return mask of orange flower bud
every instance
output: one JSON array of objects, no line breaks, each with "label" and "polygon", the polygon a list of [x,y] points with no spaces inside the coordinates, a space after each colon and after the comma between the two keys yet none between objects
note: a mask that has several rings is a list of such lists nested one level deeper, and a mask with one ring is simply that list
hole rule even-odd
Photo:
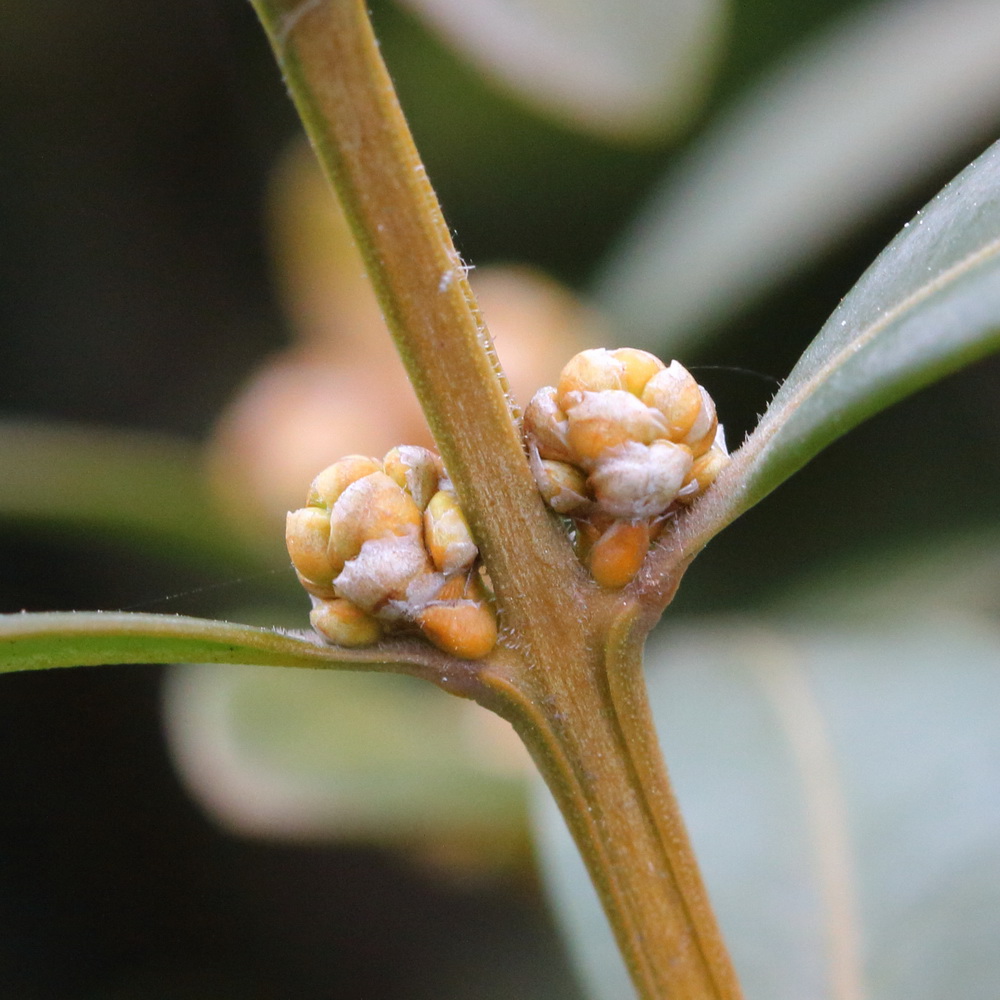
[{"label": "orange flower bud", "polygon": [[[498,637],[497,624],[491,607],[485,598],[481,584],[474,576],[467,581],[463,580],[460,595],[456,598],[442,597],[426,606],[417,616],[417,623],[424,635],[435,645],[446,652],[467,659],[478,659],[484,657],[494,648]],[[446,596],[455,589],[451,580],[441,592]]]},{"label": "orange flower bud", "polygon": [[588,562],[595,581],[602,586],[613,589],[621,588],[631,581],[641,568],[650,545],[650,526],[648,521],[629,522],[617,520],[599,537],[590,550]]},{"label": "orange flower bud", "polygon": [[330,530],[329,512],[316,507],[307,507],[287,513],[286,524],[286,545],[293,565],[307,589],[318,588],[329,588],[335,572],[327,553]]},{"label": "orange flower bud", "polygon": [[382,471],[381,466],[376,459],[358,455],[350,455],[325,468],[313,480],[308,493],[307,506],[331,508],[350,484],[374,472]]},{"label": "orange flower bud", "polygon": [[571,454],[567,440],[568,427],[565,413],[560,409],[555,400],[556,390],[549,385],[538,390],[530,401],[523,418],[523,430],[530,444],[534,446],[543,458],[564,461],[571,461]]},{"label": "orange flower bud", "polygon": [[381,627],[377,620],[346,599],[337,598],[332,600],[322,600],[314,602],[314,607],[310,615],[310,623],[315,630],[331,642],[341,646],[360,647],[370,645],[377,641],[381,634]]},{"label": "orange flower bud", "polygon": [[312,482],[309,507],[288,514],[286,536],[289,552],[301,583],[314,599],[310,621],[321,635],[339,645],[360,646],[375,642],[386,628],[411,629],[415,624],[432,643],[455,655],[468,658],[484,657],[497,642],[497,627],[477,563],[478,551],[457,501],[451,491],[438,488],[448,481],[439,457],[424,448],[403,446],[390,450],[382,464],[362,456],[350,456],[327,468]]},{"label": "orange flower bud", "polygon": [[626,386],[626,365],[605,348],[584,350],[571,358],[560,374],[556,391],[556,402],[564,411],[571,403],[572,394],[610,390],[624,390]]},{"label": "orange flower bud", "polygon": [[665,368],[663,362],[653,354],[639,349],[629,348],[621,348],[611,352],[612,357],[623,365],[623,388],[640,398],[649,379]]},{"label": "orange flower bud", "polygon": [[350,484],[339,496],[330,513],[330,537],[328,551],[331,564],[336,572],[349,560],[357,556],[366,541],[399,534],[422,527],[422,515],[414,500],[408,494],[383,472],[374,472]]},{"label": "orange flower bud", "polygon": [[567,514],[592,506],[588,498],[586,480],[582,472],[574,466],[567,463],[541,459],[532,462],[532,468],[536,482],[545,501],[556,513]]},{"label": "orange flower bud", "polygon": [[699,457],[711,447],[715,439],[718,425],[715,406],[710,396],[704,388],[700,387],[701,403],[697,416],[691,427],[680,442],[690,447],[695,457]]},{"label": "orange flower bud", "polygon": [[421,510],[425,509],[430,499],[439,488],[440,481],[444,475],[444,469],[440,459],[434,452],[420,446],[404,446],[393,447],[386,455],[383,461],[383,468],[386,474],[399,486],[407,491]]},{"label": "orange flower bud", "polygon": [[[677,498],[684,503],[691,503],[712,484],[717,476],[729,462],[729,457],[723,448],[714,444],[706,453],[695,460],[680,495]],[[689,492],[687,488],[692,484],[696,487]]]},{"label": "orange flower bud", "polygon": [[662,414],[667,430],[666,437],[680,443],[693,428],[701,413],[703,405],[702,390],[691,374],[675,360],[670,365],[652,377],[647,383],[642,394],[642,401]]},{"label": "orange flower bud", "polygon": [[658,412],[645,405],[632,394],[623,390],[606,390],[601,392],[584,392],[579,402],[567,411],[568,427],[567,439],[571,449],[572,461],[586,469],[590,469],[609,451],[628,442],[648,444],[666,435],[665,425]]},{"label": "orange flower bud", "polygon": [[436,568],[447,575],[470,567],[479,553],[464,516],[455,497],[447,491],[438,491],[431,499],[424,514],[425,543]]}]

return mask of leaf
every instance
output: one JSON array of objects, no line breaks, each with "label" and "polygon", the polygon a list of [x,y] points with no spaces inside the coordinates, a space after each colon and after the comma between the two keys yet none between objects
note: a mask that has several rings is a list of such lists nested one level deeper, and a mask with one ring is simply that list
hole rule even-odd
[{"label": "leaf", "polygon": [[949,183],[887,247],[840,304],[789,375],[756,428],[682,528],[695,548],[797,471],[829,443],[875,413],[933,381],[1000,348],[1000,142]]},{"label": "leaf", "polygon": [[449,697],[414,679],[196,664],[173,669],[166,685],[165,712],[171,752],[189,787],[220,823],[242,833],[286,839],[307,836],[408,844],[422,841],[439,847],[466,844],[466,857],[477,841],[491,864],[501,864],[524,838],[523,780],[530,762],[509,725],[470,702]]},{"label": "leaf", "polygon": [[704,96],[722,33],[724,0],[582,0],[578,2],[507,0],[407,0],[410,6],[475,64],[539,110],[563,122],[600,135],[629,139],[661,136],[682,124]]},{"label": "leaf", "polygon": [[330,646],[302,634],[192,617],[116,612],[50,612],[0,615],[0,673],[84,665],[192,662],[259,664],[273,666],[414,671],[437,657],[429,648],[415,641],[401,641],[368,650],[351,650]]},{"label": "leaf", "polygon": [[869,5],[810,43],[746,95],[698,139],[622,239],[599,282],[599,298],[638,344],[676,356],[692,345],[701,330],[718,323],[739,306],[800,269],[886,199],[944,165],[955,152],[989,131],[1000,113],[1000,70],[995,56],[1000,44],[1000,20],[993,0],[900,0]]},{"label": "leaf", "polygon": [[772,611],[781,616],[828,620],[847,618],[869,622],[900,617],[919,607],[934,608],[936,612],[971,614],[987,619],[1000,619],[1000,533],[992,526],[987,530],[958,534],[906,548],[889,547],[856,554],[796,580]]},{"label": "leaf", "polygon": [[[878,1000],[936,1000],[943,996],[991,1000],[1000,988],[1000,954],[992,945],[1000,927],[1000,739],[995,717],[1000,691],[1000,633],[992,626],[957,617],[930,623],[925,617],[871,627],[761,628],[710,620],[694,622],[651,650],[650,695],[678,795],[710,892],[749,1000],[841,1000],[865,996]],[[555,808],[546,804],[538,816],[546,872],[578,963],[588,974],[593,998],[618,1000],[631,995],[594,896]]]},{"label": "leaf", "polygon": [[108,536],[132,538],[151,548],[205,562],[223,559],[235,565],[257,565],[273,551],[265,544],[258,545],[228,529],[207,491],[200,448],[189,442],[161,434],[65,424],[9,420],[0,425],[0,518],[79,530],[98,531]]}]

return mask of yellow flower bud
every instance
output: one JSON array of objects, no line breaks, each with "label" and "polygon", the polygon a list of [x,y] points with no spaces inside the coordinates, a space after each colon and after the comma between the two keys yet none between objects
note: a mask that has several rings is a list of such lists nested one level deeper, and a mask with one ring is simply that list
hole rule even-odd
[{"label": "yellow flower bud", "polygon": [[307,589],[329,588],[335,572],[327,553],[330,531],[330,521],[328,512],[316,507],[308,507],[287,513],[286,524],[286,545],[293,565]]},{"label": "yellow flower bud", "polygon": [[329,641],[341,646],[360,647],[370,645],[377,641],[381,634],[381,627],[378,621],[348,600],[339,598],[331,600],[322,600],[314,602],[314,607],[310,615],[310,622],[313,628]]},{"label": "yellow flower bud", "polygon": [[684,486],[678,498],[681,502],[690,503],[711,486],[717,476],[729,462],[729,457],[723,448],[714,444],[707,452],[695,460]]},{"label": "yellow flower bud", "polygon": [[330,513],[330,534],[328,554],[335,573],[358,554],[366,541],[392,535],[401,535],[421,527],[423,514],[408,494],[383,472],[374,472],[350,484],[339,496]]},{"label": "yellow flower bud", "polygon": [[313,597],[325,599],[331,599],[337,596],[336,590],[332,584],[325,585],[306,579],[301,573],[296,570],[296,578],[301,586]]},{"label": "yellow flower bud", "polygon": [[543,458],[564,461],[572,460],[566,435],[568,428],[566,415],[556,404],[554,387],[546,386],[537,391],[526,408],[523,419],[523,430],[530,444],[534,446]]},{"label": "yellow flower bud", "polygon": [[397,446],[387,453],[383,461],[383,468],[386,474],[399,486],[407,491],[421,510],[425,509],[429,501],[438,489],[444,470],[440,458],[434,452],[420,446]]},{"label": "yellow flower bud", "polygon": [[[478,659],[487,655],[495,646],[498,636],[496,620],[478,579],[471,576],[468,580],[457,578],[445,585],[437,599],[422,609],[416,617],[417,624],[425,636],[435,645],[444,651],[466,659]],[[452,598],[455,589],[459,593]]]},{"label": "yellow flower bud", "polygon": [[603,348],[584,350],[571,358],[561,372],[556,390],[556,401],[560,408],[565,409],[572,405],[573,396],[578,393],[611,390],[624,390],[626,386],[626,365],[609,351]]},{"label": "yellow flower bud", "polygon": [[686,369],[674,360],[668,367],[652,354],[636,348],[586,350],[573,357],[562,370],[556,390],[549,386],[537,392],[524,419],[532,474],[547,505],[573,519],[573,545],[581,560],[586,560],[596,581],[609,588],[622,587],[638,573],[649,547],[680,504],[688,504],[708,488],[728,459],[713,400]]},{"label": "yellow flower bud", "polygon": [[381,471],[381,466],[375,459],[359,455],[350,455],[329,466],[317,475],[310,486],[307,502],[307,506],[331,508],[350,484],[372,473]]},{"label": "yellow flower bud", "polygon": [[686,443],[685,436],[691,431],[702,412],[703,400],[701,387],[686,369],[675,360],[670,365],[652,377],[647,383],[642,394],[642,401],[648,406],[655,408],[663,416],[667,429],[667,437],[678,443]]},{"label": "yellow flower bud", "polygon": [[718,424],[714,402],[704,388],[699,387],[701,402],[697,416],[692,426],[680,442],[690,447],[695,457],[699,457],[711,447],[715,439]]},{"label": "yellow flower bud", "polygon": [[599,392],[585,392],[578,403],[567,411],[568,425],[567,439],[571,450],[572,462],[590,470],[607,452],[628,442],[647,444],[666,436],[666,428],[661,415],[625,390],[606,390]]},{"label": "yellow flower bud", "polygon": [[485,656],[497,642],[497,626],[478,562],[478,551],[454,494],[440,486],[448,482],[441,460],[434,453],[419,447],[400,446],[389,451],[383,462],[352,455],[323,471],[312,484],[309,507],[289,513],[286,534],[290,554],[300,581],[313,598],[312,626],[329,641],[348,647],[375,643],[384,629],[411,630],[415,626],[440,649],[468,659]]},{"label": "yellow flower bud", "polygon": [[588,561],[591,573],[598,584],[610,589],[618,589],[630,582],[642,566],[650,544],[650,526],[648,521],[631,522],[616,520],[597,540],[590,550]]},{"label": "yellow flower bud", "polygon": [[653,517],[663,513],[677,497],[693,465],[692,454],[687,448],[665,440],[658,440],[649,445],[629,441],[615,449],[597,463],[588,480],[588,484],[601,510],[615,517],[630,520]]},{"label": "yellow flower bud", "polygon": [[613,358],[623,365],[623,388],[639,398],[650,378],[666,368],[663,362],[653,354],[639,349],[629,348],[621,348],[611,352]]},{"label": "yellow flower bud", "polygon": [[425,543],[435,567],[442,572],[449,575],[470,567],[479,553],[464,516],[455,497],[447,491],[438,491],[430,500],[424,514]]},{"label": "yellow flower bud", "polygon": [[543,459],[532,462],[532,468],[538,488],[547,504],[557,513],[566,514],[581,510],[591,505],[587,492],[586,480],[582,472],[574,466],[567,463]]}]

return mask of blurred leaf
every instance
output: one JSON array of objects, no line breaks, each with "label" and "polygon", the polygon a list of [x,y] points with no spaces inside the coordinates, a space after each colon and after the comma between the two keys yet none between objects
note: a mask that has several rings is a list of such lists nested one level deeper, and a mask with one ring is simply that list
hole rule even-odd
[{"label": "blurred leaf", "polygon": [[717,322],[742,303],[795,272],[887,198],[946,162],[953,152],[988,131],[1000,113],[1000,20],[994,0],[898,0],[869,6],[812,43],[746,96],[701,137],[623,239],[599,284],[604,307],[632,332],[635,343],[676,355],[690,346],[701,329]]},{"label": "blurred leaf", "polygon": [[703,99],[722,37],[724,0],[591,0],[531,2],[524,0],[407,0],[409,5],[479,67],[541,111],[579,129],[614,138],[630,139],[662,136],[681,125]]},{"label": "blurred leaf", "polygon": [[[0,615],[0,673],[80,665],[201,661],[174,681],[169,714],[176,755],[189,780],[214,812],[231,826],[285,836],[336,832],[368,836],[382,824],[386,840],[434,834],[437,860],[463,853],[470,836],[488,841],[490,864],[507,862],[522,847],[523,817],[517,777],[523,767],[523,753],[508,727],[480,709],[477,728],[463,721],[472,706],[385,678],[378,688],[359,682],[333,686],[314,669],[281,681],[282,671],[254,671],[248,664],[408,673],[431,678],[458,694],[463,691],[462,667],[418,640],[400,639],[366,651],[336,648],[304,635],[211,620],[144,614],[76,612]],[[240,664],[237,670],[217,673],[208,664]]]},{"label": "blurred leaf", "polygon": [[[651,649],[650,695],[679,797],[723,928],[749,1000],[800,1000],[805,996],[835,1000],[865,996],[875,1000],[936,1000],[943,996],[991,1000],[1000,988],[1000,955],[992,944],[1000,928],[1000,735],[994,707],[1000,702],[1000,633],[965,618],[934,624],[910,620],[876,628],[839,631],[760,629],[706,619]],[[545,868],[580,966],[588,976],[593,997],[619,1000],[631,994],[589,885],[556,810],[547,802],[538,813]]]},{"label": "blurred leaf", "polygon": [[0,673],[73,666],[140,663],[206,662],[298,667],[386,670],[392,668],[405,673],[408,666],[426,662],[429,650],[416,642],[398,641],[390,651],[350,650],[327,645],[306,635],[219,621],[179,616],[119,612],[49,612],[0,615]]},{"label": "blurred leaf", "polygon": [[840,304],[790,374],[756,428],[717,481],[716,486],[692,512],[688,529],[693,537],[703,541],[779,485],[827,445],[860,422],[903,397],[1000,347],[1000,146],[998,142],[944,188],[888,246]]},{"label": "blurred leaf", "polygon": [[828,620],[847,617],[872,622],[905,615],[920,607],[934,608],[936,613],[971,614],[1000,621],[1000,533],[994,528],[923,544],[917,547],[871,551],[842,560],[804,578],[797,579],[774,610],[782,616],[806,616]]},{"label": "blurred leaf", "polygon": [[524,826],[523,776],[526,756],[509,726],[472,703],[449,697],[413,679],[196,665],[175,669],[167,689],[166,716],[173,756],[196,795],[224,825],[248,833],[285,839],[301,837],[349,838],[396,843],[431,837],[454,846],[457,839],[485,840],[506,859],[511,842],[522,842]]},{"label": "blurred leaf", "polygon": [[[165,435],[76,425],[9,420],[0,423],[0,519],[77,530],[98,531],[112,537],[125,537],[170,554],[215,563],[221,558],[238,565],[257,565],[277,547],[262,541],[256,546],[229,530],[214,505],[206,487],[200,448],[192,443]],[[282,537],[279,525],[274,538]]]}]

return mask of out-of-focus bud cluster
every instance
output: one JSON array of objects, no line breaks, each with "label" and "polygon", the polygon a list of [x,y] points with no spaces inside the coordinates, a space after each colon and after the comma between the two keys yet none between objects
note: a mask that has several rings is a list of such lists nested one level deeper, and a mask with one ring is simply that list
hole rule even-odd
[{"label": "out-of-focus bud cluster", "polygon": [[[379,455],[399,440],[432,447],[432,439],[384,323],[362,260],[337,203],[306,142],[297,143],[275,173],[269,206],[275,274],[293,342],[266,360],[241,388],[219,421],[208,450],[212,482],[230,524],[237,520],[250,539],[256,538],[297,502],[301,485],[331,456],[353,451]],[[554,378],[564,358],[607,337],[600,318],[558,282],[526,266],[494,265],[477,269],[470,277],[515,398],[525,401],[540,381]]]},{"label": "out-of-focus bud cluster", "polygon": [[490,652],[497,640],[496,622],[481,572],[479,554],[438,455],[420,446],[400,446],[387,453],[382,461],[354,454],[342,459],[321,472],[311,483],[306,507],[288,513],[285,542],[299,579],[312,598],[311,622],[316,631],[335,644],[353,647],[371,645],[386,631],[418,630],[439,648],[464,658],[480,658]]},{"label": "out-of-focus bud cluster", "polygon": [[598,583],[610,588],[623,587],[638,573],[650,544],[671,515],[707,490],[729,459],[712,398],[676,360],[668,366],[646,351],[627,348],[587,350],[575,355],[563,369],[556,387],[545,386],[534,395],[524,415],[524,427],[536,482],[550,508],[574,520],[578,545]]}]

